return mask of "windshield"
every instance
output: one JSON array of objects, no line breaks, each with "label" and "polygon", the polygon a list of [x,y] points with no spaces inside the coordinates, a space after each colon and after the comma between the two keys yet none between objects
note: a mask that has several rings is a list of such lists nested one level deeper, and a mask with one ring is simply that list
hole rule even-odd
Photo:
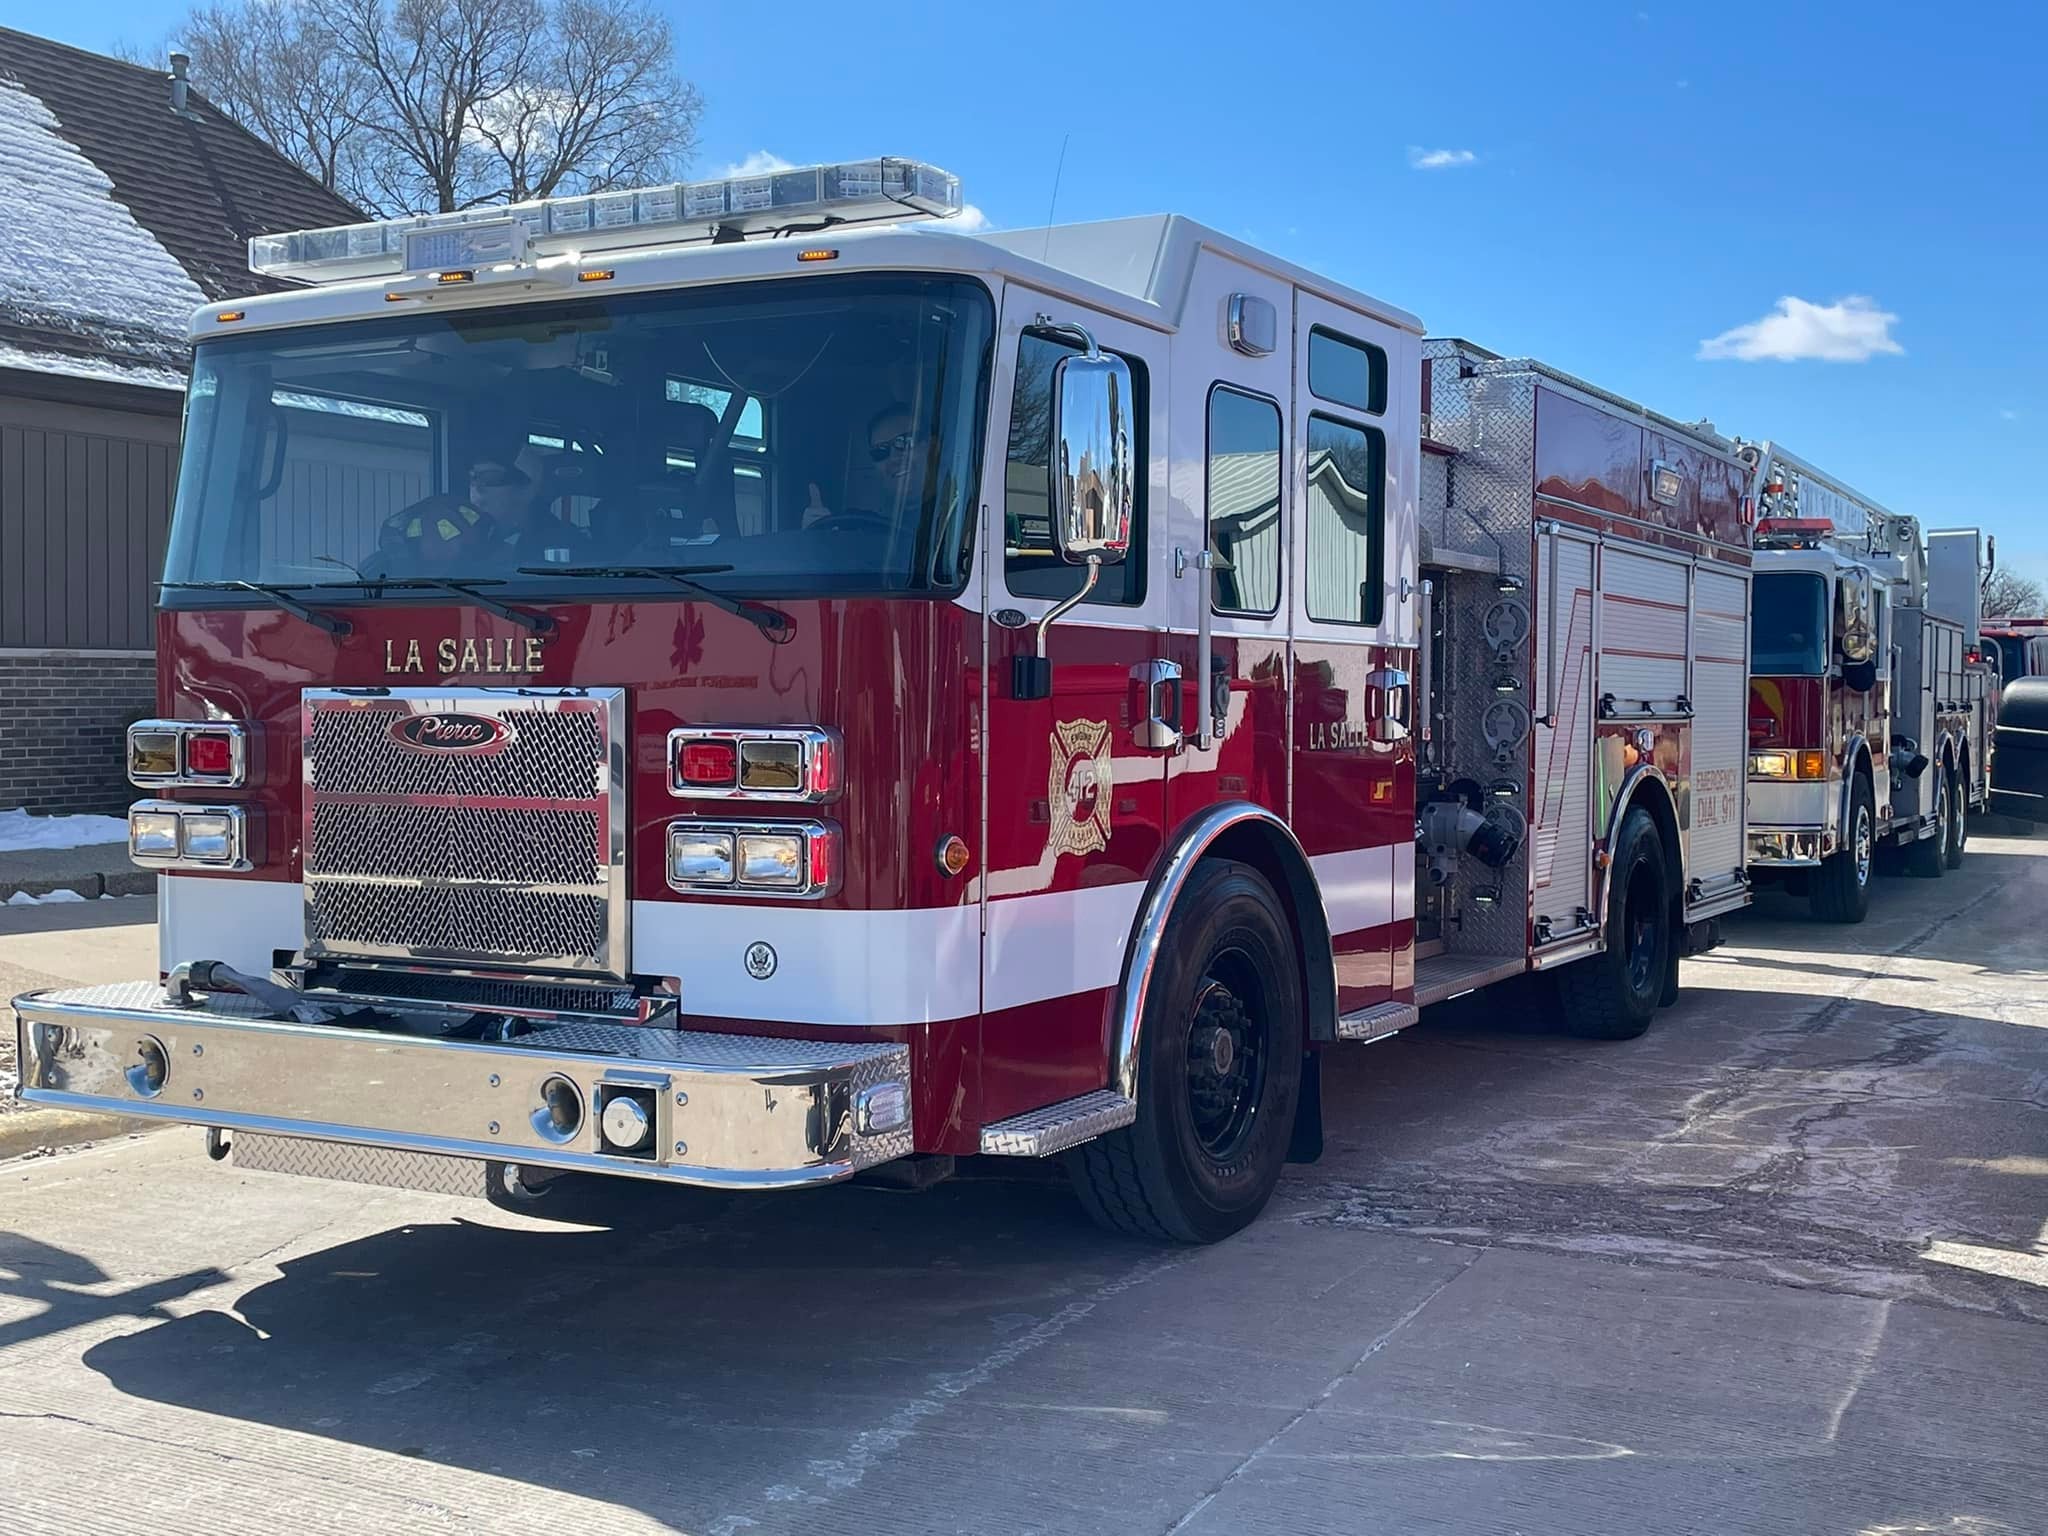
[{"label": "windshield", "polygon": [[1996,644],[2001,662],[2001,680],[2008,681],[2027,676],[2025,640],[2016,635],[2002,635],[1996,637]]},{"label": "windshield", "polygon": [[300,585],[415,577],[500,582],[506,594],[553,589],[587,596],[595,583],[522,567],[690,566],[723,590],[789,595],[953,589],[967,572],[993,314],[987,291],[962,279],[853,275],[387,319],[210,341],[197,348],[165,582]]},{"label": "windshield", "polygon": [[1758,575],[1753,582],[1751,672],[1756,675],[1823,675],[1828,671],[1830,631],[1825,578],[1816,573],[1784,572]]}]

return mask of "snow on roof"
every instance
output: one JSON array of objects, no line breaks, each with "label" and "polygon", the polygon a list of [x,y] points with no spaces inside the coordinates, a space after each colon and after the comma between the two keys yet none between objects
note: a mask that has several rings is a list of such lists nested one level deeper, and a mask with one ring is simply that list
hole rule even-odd
[{"label": "snow on roof", "polygon": [[10,360],[6,365],[73,374],[109,355],[146,369],[153,363],[174,371],[183,365],[188,317],[207,298],[176,259],[113,196],[113,184],[90,159],[59,133],[57,119],[38,98],[11,81],[0,79],[0,315],[18,327],[73,337],[100,357],[78,357],[9,348],[26,363]]}]

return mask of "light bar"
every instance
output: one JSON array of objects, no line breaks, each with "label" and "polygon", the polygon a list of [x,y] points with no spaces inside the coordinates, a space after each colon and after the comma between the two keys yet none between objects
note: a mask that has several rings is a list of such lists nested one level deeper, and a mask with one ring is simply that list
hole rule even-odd
[{"label": "light bar", "polygon": [[790,169],[720,180],[532,201],[513,205],[250,237],[249,266],[253,273],[315,282],[516,265],[535,258],[784,230],[958,215],[963,205],[959,178],[931,165],[903,159],[879,159]]}]

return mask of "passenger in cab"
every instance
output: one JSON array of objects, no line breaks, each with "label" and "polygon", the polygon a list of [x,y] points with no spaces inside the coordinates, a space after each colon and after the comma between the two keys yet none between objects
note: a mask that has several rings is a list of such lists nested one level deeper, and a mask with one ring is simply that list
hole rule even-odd
[{"label": "passenger in cab", "polygon": [[512,452],[484,452],[473,461],[464,480],[464,493],[442,493],[412,504],[384,523],[377,555],[364,565],[364,574],[397,576],[415,571],[456,575],[510,573],[522,565],[582,563],[588,551],[588,540],[581,531],[555,514],[545,489],[546,456],[527,442]]}]

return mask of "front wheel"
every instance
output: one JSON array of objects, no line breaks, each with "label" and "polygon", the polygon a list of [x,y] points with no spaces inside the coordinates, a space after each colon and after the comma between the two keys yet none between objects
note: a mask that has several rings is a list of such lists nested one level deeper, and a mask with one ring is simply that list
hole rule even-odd
[{"label": "front wheel", "polygon": [[1582,1038],[1616,1040],[1634,1038],[1645,1032],[1665,994],[1672,951],[1677,939],[1671,920],[1673,906],[1664,846],[1648,812],[1633,807],[1625,818],[1616,845],[1609,888],[1605,951],[1568,965],[1556,973],[1564,1032]]},{"label": "front wheel", "polygon": [[1847,924],[1861,923],[1868,913],[1876,850],[1874,798],[1870,781],[1859,773],[1853,782],[1849,817],[1843,828],[1843,845],[1823,862],[1809,889],[1812,914],[1823,921]]},{"label": "front wheel", "polygon": [[1206,1244],[1230,1235],[1250,1223],[1269,1200],[1287,1155],[1300,1091],[1306,1034],[1304,990],[1289,920],[1267,881],[1248,865],[1208,859],[1192,874],[1168,924],[1141,1025],[1137,1120],[1068,1154],[1068,1172],[1083,1204],[1098,1223],[1117,1231],[1161,1241]]}]

